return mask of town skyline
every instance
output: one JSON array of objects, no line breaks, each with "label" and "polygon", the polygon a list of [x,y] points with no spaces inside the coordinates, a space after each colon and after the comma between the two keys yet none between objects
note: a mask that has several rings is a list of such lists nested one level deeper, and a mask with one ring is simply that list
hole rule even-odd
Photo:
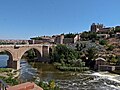
[{"label": "town skyline", "polygon": [[[7,0],[5,1],[0,1],[0,31],[1,31],[0,35],[0,39],[28,39],[35,36],[44,36],[42,35],[50,36],[63,33],[69,33],[69,32],[73,33],[77,33],[85,31],[90,30],[90,25],[93,23],[101,23],[109,27],[120,25],[118,19],[120,15],[119,10],[119,0],[116,0],[116,2],[113,0],[109,1],[99,0],[93,0],[89,1],[85,0],[74,0],[76,1],[70,0],[62,0],[58,1],[52,0],[45,0],[47,1],[38,0],[34,1],[30,0],[23,1],[23,0],[18,1],[14,0],[11,1]],[[101,6],[102,4],[102,8]]]}]

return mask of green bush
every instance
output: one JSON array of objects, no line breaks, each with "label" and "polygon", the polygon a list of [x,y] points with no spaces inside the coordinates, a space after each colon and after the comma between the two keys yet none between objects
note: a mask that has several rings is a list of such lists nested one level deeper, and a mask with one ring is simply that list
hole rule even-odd
[{"label": "green bush", "polygon": [[60,89],[56,84],[54,80],[50,80],[48,83],[43,81],[37,82],[36,83],[37,85],[41,87],[45,90],[60,90]]},{"label": "green bush", "polygon": [[19,81],[16,79],[11,78],[13,77],[7,77],[9,78],[5,78],[4,81],[10,85],[15,85],[19,84]]},{"label": "green bush", "polygon": [[0,76],[0,79],[7,83],[9,85],[15,85],[19,84],[19,81],[17,79],[13,79],[11,76],[6,78],[7,77]]},{"label": "green bush", "polygon": [[5,72],[11,72],[13,70],[10,68],[0,68],[0,73]]},{"label": "green bush", "polygon": [[85,71],[89,69],[88,67],[68,67],[64,66],[61,66],[57,67],[59,70],[64,71],[81,71],[79,72],[84,71]]},{"label": "green bush", "polygon": [[103,45],[107,45],[107,40],[101,40],[100,39],[99,44]]}]

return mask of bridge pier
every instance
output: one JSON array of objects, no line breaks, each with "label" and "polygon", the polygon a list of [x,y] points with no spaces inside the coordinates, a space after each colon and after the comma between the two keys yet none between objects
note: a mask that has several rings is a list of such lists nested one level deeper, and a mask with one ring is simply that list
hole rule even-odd
[{"label": "bridge pier", "polygon": [[20,60],[16,61],[17,60],[8,60],[7,63],[7,67],[12,68],[18,70],[20,69]]},{"label": "bridge pier", "polygon": [[43,54],[42,57],[49,57],[49,47],[47,46],[43,46],[42,53]]},{"label": "bridge pier", "polygon": [[12,68],[12,60],[8,59],[7,62],[7,66],[8,68]]}]

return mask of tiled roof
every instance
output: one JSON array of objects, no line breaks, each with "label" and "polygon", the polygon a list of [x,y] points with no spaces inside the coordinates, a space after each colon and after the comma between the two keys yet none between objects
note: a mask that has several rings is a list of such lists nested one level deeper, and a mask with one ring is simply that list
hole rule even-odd
[{"label": "tiled roof", "polygon": [[29,82],[25,82],[27,83],[18,84],[20,85],[11,86],[8,88],[6,89],[9,90],[44,90],[38,86],[34,83],[32,82],[33,83]]}]

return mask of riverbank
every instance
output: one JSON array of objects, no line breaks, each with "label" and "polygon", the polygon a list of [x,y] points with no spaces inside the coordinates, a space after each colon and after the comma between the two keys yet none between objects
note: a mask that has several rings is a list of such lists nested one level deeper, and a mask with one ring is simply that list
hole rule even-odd
[{"label": "riverbank", "polygon": [[19,71],[13,70],[15,69],[7,68],[0,68],[0,79],[4,81],[9,85],[11,86],[19,84],[20,82],[16,79],[19,75]]},{"label": "riverbank", "polygon": [[120,70],[116,70],[114,71],[110,71],[108,72],[116,74],[120,75]]},{"label": "riverbank", "polygon": [[0,76],[3,77],[1,76],[5,77],[9,77],[16,78],[19,76],[20,72],[17,70],[10,68],[0,68]]}]

